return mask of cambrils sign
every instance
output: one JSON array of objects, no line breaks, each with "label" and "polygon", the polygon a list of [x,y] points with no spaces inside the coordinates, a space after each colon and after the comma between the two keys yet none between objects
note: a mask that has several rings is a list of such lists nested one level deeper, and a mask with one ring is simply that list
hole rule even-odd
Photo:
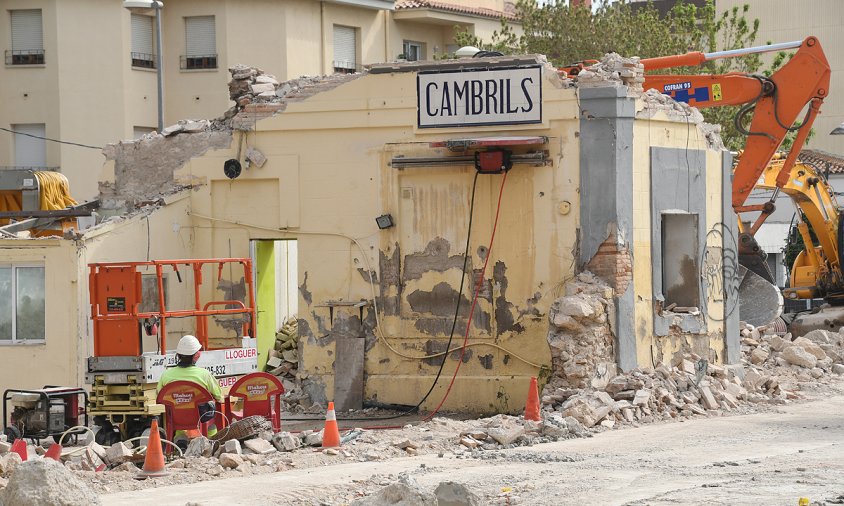
[{"label": "cambrils sign", "polygon": [[430,73],[420,72],[417,77],[418,128],[523,124],[528,123],[542,123],[542,68],[537,66],[497,70],[478,70],[436,72]]}]

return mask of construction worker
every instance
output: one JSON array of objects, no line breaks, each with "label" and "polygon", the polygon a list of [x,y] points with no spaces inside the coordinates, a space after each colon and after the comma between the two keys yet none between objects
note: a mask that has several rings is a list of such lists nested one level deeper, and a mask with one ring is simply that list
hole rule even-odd
[{"label": "construction worker", "polygon": [[[202,347],[197,338],[192,335],[185,335],[180,339],[176,351],[177,365],[165,370],[156,386],[159,391],[167,384],[174,381],[190,381],[203,387],[215,398],[218,403],[222,403],[222,392],[218,383],[208,370],[195,365],[201,355]],[[202,422],[212,421],[216,410],[214,401],[199,406],[200,418]],[[187,437],[184,431],[177,431],[174,443],[179,444],[179,440],[187,442]],[[208,429],[208,435],[213,436],[217,431],[216,426],[210,425]]]}]

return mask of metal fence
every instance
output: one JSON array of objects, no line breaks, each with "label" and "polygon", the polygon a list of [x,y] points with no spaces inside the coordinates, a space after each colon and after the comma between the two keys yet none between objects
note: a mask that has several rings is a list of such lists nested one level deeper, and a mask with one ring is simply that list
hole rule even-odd
[{"label": "metal fence", "polygon": [[218,57],[217,53],[212,55],[184,55],[180,56],[180,68],[183,70],[218,69]]},{"label": "metal fence", "polygon": [[156,56],[153,54],[141,53],[135,52],[131,52],[131,56],[132,66],[139,68],[156,69]]},{"label": "metal fence", "polygon": [[5,50],[5,65],[40,65],[45,63],[45,50]]}]

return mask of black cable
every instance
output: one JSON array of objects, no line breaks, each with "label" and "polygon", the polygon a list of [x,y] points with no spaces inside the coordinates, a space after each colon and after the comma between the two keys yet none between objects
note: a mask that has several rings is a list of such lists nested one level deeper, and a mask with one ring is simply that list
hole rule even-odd
[{"label": "black cable", "polygon": [[[476,187],[478,178],[480,171],[475,171],[472,187],[470,202],[469,217],[461,280],[452,324],[449,339],[435,378],[432,383],[428,391],[416,405],[398,414],[385,417],[363,418],[359,417],[347,418],[337,418],[338,421],[375,421],[396,419],[417,411],[424,401],[431,395],[439,380],[450,351],[459,315],[460,305],[466,277],[466,270],[469,257],[469,252],[474,210]],[[318,419],[308,418],[285,418],[286,421],[313,421]]]},{"label": "black cable", "polygon": [[53,142],[81,147],[92,149],[102,150],[103,147],[65,141],[44,137],[22,132],[0,127],[0,131],[5,131],[13,134],[25,136]]}]

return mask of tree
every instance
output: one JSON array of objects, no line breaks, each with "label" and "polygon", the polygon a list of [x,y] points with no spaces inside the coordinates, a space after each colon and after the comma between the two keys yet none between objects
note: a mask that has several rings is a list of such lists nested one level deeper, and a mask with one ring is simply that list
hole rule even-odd
[{"label": "tree", "polygon": [[[565,0],[556,0],[540,5],[534,0],[518,0],[517,13],[525,34],[519,37],[503,19],[500,31],[496,31],[490,41],[486,42],[467,32],[458,32],[456,39],[457,45],[471,45],[488,50],[500,51],[506,54],[521,53],[544,54],[553,64],[561,66],[584,60],[598,59],[608,52],[645,58],[697,51],[710,52],[748,47],[761,44],[757,41],[759,20],[747,21],[749,6],[737,7],[718,15],[713,0],[709,0],[702,8],[680,1],[663,17],[651,3],[635,8],[626,0],[621,0],[611,4],[604,3],[594,12],[584,7],[569,7]],[[770,74],[787,60],[787,55],[782,53],[775,56],[771,64],[766,65],[759,55],[709,61],[698,67],[669,69],[660,69],[660,73],[685,74],[740,72]],[[707,122],[721,125],[724,144],[729,150],[740,150],[745,142],[745,138],[736,127],[733,120],[739,107],[714,107],[701,111]]]}]

